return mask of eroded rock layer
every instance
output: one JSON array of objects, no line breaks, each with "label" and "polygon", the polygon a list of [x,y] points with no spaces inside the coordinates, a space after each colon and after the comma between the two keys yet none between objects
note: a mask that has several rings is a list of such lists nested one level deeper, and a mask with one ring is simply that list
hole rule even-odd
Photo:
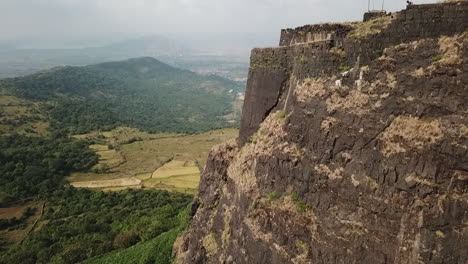
[{"label": "eroded rock layer", "polygon": [[[282,48],[254,49],[239,140],[228,142],[213,149],[203,174],[193,218],[188,229],[175,245],[177,263],[405,263],[468,263],[468,47],[467,16],[468,5],[466,1],[453,3],[412,7],[403,12],[361,23],[340,26],[339,41],[322,32],[297,40],[292,32],[283,33]],[[351,51],[351,42],[371,47],[392,28],[399,28],[403,22],[412,23],[413,16],[422,21],[439,20],[458,25],[447,31],[422,25],[422,35],[401,33],[396,40],[387,41],[376,51],[364,49]],[[328,30],[330,26],[309,26],[298,29]],[[420,13],[411,10],[426,10]]]}]

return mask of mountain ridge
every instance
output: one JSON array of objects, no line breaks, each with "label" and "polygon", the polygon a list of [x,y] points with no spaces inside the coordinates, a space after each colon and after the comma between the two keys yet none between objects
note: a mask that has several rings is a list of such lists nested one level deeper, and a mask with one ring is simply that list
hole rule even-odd
[{"label": "mountain ridge", "polygon": [[[64,127],[74,132],[85,133],[95,129],[108,130],[120,125],[133,126],[150,131],[169,132],[198,132],[235,125],[238,115],[233,105],[244,88],[240,84],[218,76],[203,76],[187,70],[175,68],[150,57],[145,57],[116,62],[109,62],[82,67],[72,66],[58,67],[27,76],[0,80],[0,87],[12,95],[34,101],[45,102],[45,109],[50,112],[54,120],[52,124],[55,128]],[[234,113],[232,120],[222,117]],[[52,101],[56,103],[46,103]]]}]

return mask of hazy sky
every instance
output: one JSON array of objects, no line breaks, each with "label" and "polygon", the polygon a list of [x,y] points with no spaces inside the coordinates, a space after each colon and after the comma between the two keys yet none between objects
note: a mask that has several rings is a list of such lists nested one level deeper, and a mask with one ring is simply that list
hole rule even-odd
[{"label": "hazy sky", "polygon": [[[103,36],[137,36],[173,32],[181,33],[258,32],[279,32],[280,28],[300,26],[304,24],[332,21],[341,21],[360,20],[363,12],[367,10],[367,0],[0,0],[0,41],[20,39],[47,38],[55,38],[59,37],[76,39]],[[407,0],[385,0],[385,6],[386,10],[395,11],[404,8]],[[381,8],[382,0],[374,0],[376,10]],[[421,0],[413,0],[414,3],[429,3],[435,1]]]}]

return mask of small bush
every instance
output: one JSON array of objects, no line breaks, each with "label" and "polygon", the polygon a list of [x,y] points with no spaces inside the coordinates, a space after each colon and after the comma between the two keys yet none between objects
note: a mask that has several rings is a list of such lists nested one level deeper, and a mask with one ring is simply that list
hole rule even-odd
[{"label": "small bush", "polygon": [[303,201],[299,201],[295,203],[297,204],[296,205],[298,212],[303,213],[305,213],[309,208],[309,206]]},{"label": "small bush", "polygon": [[258,137],[256,133],[255,134],[251,136],[248,138],[248,142],[255,144],[257,143],[257,137]]},{"label": "small bush", "polygon": [[275,118],[277,119],[281,119],[279,120],[284,119],[286,118],[286,113],[283,111],[279,111],[275,114]]},{"label": "small bush", "polygon": [[277,198],[277,193],[274,191],[268,194],[268,196],[269,200],[273,200]]},{"label": "small bush", "polygon": [[290,196],[292,201],[295,203],[297,210],[300,213],[305,213],[310,207],[308,204],[303,201],[299,199],[299,198],[296,192],[292,192]]},{"label": "small bush", "polygon": [[332,48],[328,51],[336,57],[337,58],[341,58],[339,59],[346,57],[346,55],[347,55],[345,50],[341,48],[334,47]]},{"label": "small bush", "polygon": [[351,68],[349,66],[341,65],[340,64],[339,69],[340,71],[345,72],[350,70]]},{"label": "small bush", "polygon": [[294,193],[291,193],[291,199],[293,202],[297,202],[298,200],[298,196],[296,192],[292,192]]},{"label": "small bush", "polygon": [[113,243],[114,248],[118,249],[122,249],[127,248],[134,245],[140,241],[140,238],[137,234],[133,232],[122,232],[118,234],[115,236]]},{"label": "small bush", "polygon": [[439,55],[441,54],[435,56],[431,59],[435,62],[439,61],[443,59],[443,55]]}]

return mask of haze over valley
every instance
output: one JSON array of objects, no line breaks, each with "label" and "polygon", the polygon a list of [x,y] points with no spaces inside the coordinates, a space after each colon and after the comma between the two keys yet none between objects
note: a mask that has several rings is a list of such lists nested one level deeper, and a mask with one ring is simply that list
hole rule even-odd
[{"label": "haze over valley", "polygon": [[0,5],[0,264],[316,264],[356,263],[371,264],[468,264],[468,92],[467,88],[468,0],[360,1],[326,0],[237,0],[1,0]]}]

